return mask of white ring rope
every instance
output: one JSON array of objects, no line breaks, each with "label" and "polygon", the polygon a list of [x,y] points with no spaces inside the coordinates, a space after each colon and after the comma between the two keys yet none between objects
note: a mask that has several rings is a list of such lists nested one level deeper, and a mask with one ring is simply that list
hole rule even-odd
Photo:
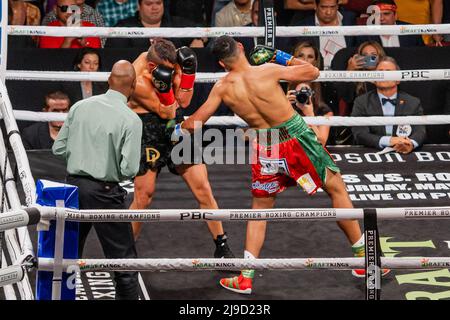
[{"label": "white ring rope", "polygon": [[[450,69],[420,69],[416,70],[384,71],[320,71],[320,76],[314,81],[321,82],[356,82],[379,81],[419,81],[446,80],[450,80]],[[107,82],[110,72],[88,72],[66,71],[39,71],[17,70],[8,70],[6,73],[6,80],[23,80],[46,81],[90,81]],[[226,72],[210,73],[197,73],[195,83],[212,83],[216,82],[227,74]]]},{"label": "white ring rope", "polygon": [[[238,271],[244,269],[267,270],[340,270],[365,269],[364,258],[302,258],[280,259],[234,259],[190,258],[175,258],[169,259],[164,258],[160,259],[82,259],[78,260],[72,259],[66,259],[62,262],[65,270],[68,266],[77,265],[81,271],[144,271],[148,272],[169,271],[201,271],[224,270],[233,270]],[[381,257],[381,267],[392,269],[438,269],[450,267],[450,257],[403,257],[397,258],[385,257]],[[50,258],[39,258],[39,270],[51,272],[54,260]]]},{"label": "white ring rope", "polygon": [[[351,117],[343,117],[339,116],[327,117],[320,116],[314,117],[302,117],[308,125],[346,126],[371,126],[394,125],[429,125],[450,124],[450,115],[428,115],[426,116],[395,116]],[[46,122],[51,121],[63,121],[67,118],[67,113],[41,112],[36,112],[24,110],[14,110],[13,112],[16,119],[24,121]],[[213,126],[227,126],[248,127],[248,124],[244,120],[237,116],[216,116],[210,118],[206,123],[206,125]]]},{"label": "white ring rope", "polygon": [[[351,209],[345,208],[306,208],[292,209],[288,208],[278,209],[213,209],[209,210],[205,209],[191,210],[175,209],[153,210],[78,210],[63,208],[54,208],[57,210],[65,210],[65,219],[69,221],[83,221],[112,222],[117,221],[126,222],[137,221],[148,222],[171,221],[193,221],[206,220],[235,221],[258,220],[332,220],[355,219],[364,219],[363,209],[355,208]],[[428,208],[420,207],[414,208],[376,208],[377,218],[383,220],[406,219],[441,218],[450,218],[450,207],[432,207]],[[53,219],[55,216],[55,210],[50,209],[47,214],[41,216],[46,219]]]},{"label": "white ring rope", "polygon": [[[364,209],[358,208],[303,208],[293,209],[289,208],[277,209],[190,209],[137,210],[79,210],[57,207],[36,206],[2,213],[0,217],[0,231],[7,230],[21,226],[36,224],[40,222],[56,219],[57,215],[68,221],[91,222],[131,222],[135,221],[146,222],[155,222],[174,221],[187,222],[210,221],[237,221],[260,220],[274,221],[303,220],[329,220],[364,219]],[[406,219],[410,220],[423,219],[435,219],[450,218],[450,207],[413,207],[409,208],[376,208],[377,219],[386,220]]]},{"label": "white ring rope", "polygon": [[[216,27],[204,28],[200,27],[178,28],[144,28],[140,27],[128,28],[88,27],[61,27],[39,26],[8,26],[8,34],[16,36],[43,36],[66,37],[82,37],[91,36],[109,38],[125,37],[128,38],[140,38],[161,37],[170,38],[217,37],[223,35],[227,35],[235,37],[264,37],[264,27],[232,27],[220,28]],[[437,34],[450,34],[450,24],[427,24],[425,25],[374,25],[336,26],[330,27],[318,26],[277,26],[277,37],[283,37],[331,36],[350,36],[373,35],[398,35]]]}]

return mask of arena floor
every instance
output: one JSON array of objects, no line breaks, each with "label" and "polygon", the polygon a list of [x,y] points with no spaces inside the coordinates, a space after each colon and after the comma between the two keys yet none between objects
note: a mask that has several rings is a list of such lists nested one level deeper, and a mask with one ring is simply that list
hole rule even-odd
[{"label": "arena floor", "polygon": [[[230,274],[225,272],[198,271],[200,272],[172,272],[142,273],[142,278],[150,300],[230,300],[271,300],[324,299],[363,300],[365,296],[364,279],[353,277],[349,271],[265,271],[256,273],[253,294],[249,296],[232,293],[220,287],[218,283],[219,279]],[[265,258],[350,257],[351,251],[346,239],[334,222],[289,222],[269,222],[266,241],[260,257]],[[143,258],[212,258],[214,245],[204,223],[161,222],[146,224],[137,245],[139,256]],[[380,221],[379,226],[383,251],[386,256],[406,257],[421,256],[449,256],[450,240],[450,220],[420,220],[418,221]],[[381,298],[388,300],[401,300],[425,297],[432,294],[436,297],[449,298],[450,271],[446,269],[431,271],[420,270],[394,271],[383,279]],[[210,179],[220,208],[250,208],[251,198],[248,187],[250,176],[248,166],[243,165],[209,166]],[[196,202],[180,177],[175,176],[164,170],[160,175],[155,199],[152,208],[197,208]],[[98,279],[111,279],[109,274],[92,272],[84,274],[78,295],[78,299],[110,299],[114,296],[112,282],[104,281],[99,284]],[[245,230],[245,222],[226,222],[225,228],[229,236],[229,244],[237,257],[243,257]],[[292,188],[279,196],[277,207],[311,207],[311,203],[302,190]],[[94,258],[102,258],[102,253],[93,231],[85,251],[85,257]],[[320,202],[322,207],[329,207],[330,203],[323,194],[317,194],[324,200]]]}]

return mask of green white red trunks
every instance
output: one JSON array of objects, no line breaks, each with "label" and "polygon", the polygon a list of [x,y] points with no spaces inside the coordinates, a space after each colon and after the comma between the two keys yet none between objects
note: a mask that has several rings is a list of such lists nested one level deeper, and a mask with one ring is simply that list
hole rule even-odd
[{"label": "green white red trunks", "polygon": [[300,185],[308,194],[312,195],[326,182],[326,169],[328,168],[334,172],[341,172],[326,149],[321,145],[313,131],[309,128],[300,115],[296,113],[292,118],[280,125],[269,129],[259,129],[253,145],[252,180],[252,194],[256,197],[266,197],[273,196],[283,191],[290,186]]}]

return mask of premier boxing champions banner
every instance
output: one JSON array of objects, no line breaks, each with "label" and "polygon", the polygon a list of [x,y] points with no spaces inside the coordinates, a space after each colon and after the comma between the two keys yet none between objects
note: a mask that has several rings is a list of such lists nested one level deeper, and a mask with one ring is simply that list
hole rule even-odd
[{"label": "premier boxing champions banner", "polygon": [[[350,196],[356,207],[424,207],[448,205],[450,198],[450,145],[429,145],[421,148],[408,155],[403,155],[396,153],[377,154],[378,150],[358,146],[346,147],[329,147],[329,151],[340,168]],[[221,207],[228,208],[250,208],[251,192],[251,173],[249,164],[223,165],[208,165],[209,178],[215,195]],[[173,174],[164,169],[158,177],[156,194],[152,207],[164,209],[172,208],[196,208],[197,204],[191,193],[180,177]],[[65,175],[65,165],[63,161],[54,157],[50,151],[29,151],[28,155],[33,174],[35,179],[45,179],[57,181],[64,181]],[[325,193],[320,190],[313,196],[309,197],[299,188],[292,187],[279,196],[278,207],[296,207],[300,208],[325,207],[330,207],[331,203]],[[127,190],[131,200],[133,189],[133,182],[129,181],[122,184]]]}]

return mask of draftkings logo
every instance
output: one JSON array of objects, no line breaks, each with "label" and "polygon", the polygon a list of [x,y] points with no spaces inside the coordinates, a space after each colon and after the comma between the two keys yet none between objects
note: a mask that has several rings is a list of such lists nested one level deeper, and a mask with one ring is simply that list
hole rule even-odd
[{"label": "draftkings logo", "polygon": [[312,259],[307,259],[305,262],[305,267],[310,268],[312,268],[314,265],[314,260]]},{"label": "draftkings logo", "polygon": [[202,261],[195,259],[197,260],[192,260],[192,267],[196,269],[225,269],[234,268],[237,266],[233,263],[226,262],[214,263],[208,263],[200,262]]},{"label": "draftkings logo", "polygon": [[302,33],[303,35],[314,36],[331,36],[338,35],[339,33],[338,31],[332,30],[312,30],[309,28],[304,27]]},{"label": "draftkings logo", "polygon": [[306,268],[323,269],[350,269],[350,264],[343,262],[316,262],[315,260],[308,258],[305,262],[305,266]]},{"label": "draftkings logo", "polygon": [[78,263],[78,268],[79,266],[80,270],[82,270],[86,268],[86,262],[84,260],[80,260]]},{"label": "draftkings logo", "polygon": [[437,29],[432,27],[420,28],[412,26],[403,26],[401,27],[400,28],[400,33],[403,34],[416,34],[433,33],[437,33]]},{"label": "draftkings logo", "polygon": [[431,261],[427,258],[423,258],[420,262],[422,267],[425,268],[448,268],[450,267],[450,263],[448,262],[438,262],[440,261],[434,262]]}]

